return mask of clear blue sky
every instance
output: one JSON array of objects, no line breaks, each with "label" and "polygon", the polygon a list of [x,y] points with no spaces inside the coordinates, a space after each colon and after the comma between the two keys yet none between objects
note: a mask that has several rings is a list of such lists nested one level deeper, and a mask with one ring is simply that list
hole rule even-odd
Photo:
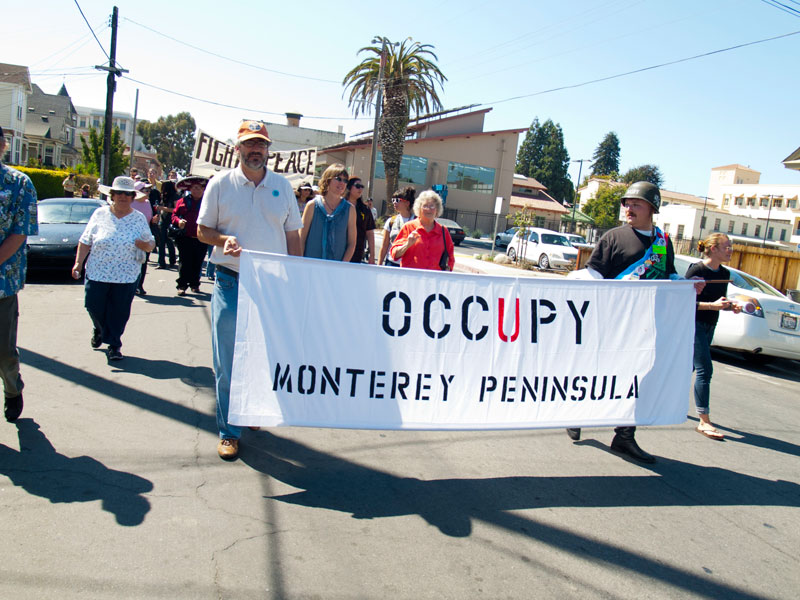
[{"label": "clear blue sky", "polygon": [[[548,93],[543,92],[800,30],[800,15],[780,11],[762,0],[531,0],[527,1],[433,0],[399,3],[296,1],[292,2],[124,1],[116,2],[120,15],[117,60],[130,73],[118,82],[115,109],[133,113],[135,90],[139,89],[139,117],[154,120],[163,115],[189,110],[201,128],[221,137],[232,136],[243,117],[283,123],[285,111],[305,114],[301,125],[352,134],[371,128],[371,119],[354,120],[343,98],[341,79],[360,59],[356,52],[378,34],[396,41],[407,37],[433,45],[447,79],[441,97],[446,108],[476,103],[493,108],[485,122],[488,130],[528,127],[534,117],[561,124],[571,159],[590,158],[607,131],[616,131],[621,141],[621,170],[645,163],[656,163],[664,173],[666,189],[705,195],[711,167],[740,162],[762,172],[765,183],[800,183],[800,172],[786,170],[780,162],[800,145],[797,105],[800,91],[796,57],[800,54],[800,34],[599,83]],[[43,0],[16,4],[3,35],[1,61],[30,66],[33,81],[53,94],[65,83],[76,105],[104,107],[105,74],[92,69],[107,60],[83,19],[74,0]],[[114,3],[78,0],[106,52],[110,42],[109,16]],[[160,91],[151,86],[234,107],[217,106]],[[800,1],[780,1],[800,12]],[[227,58],[216,57],[192,48],[187,43]],[[577,179],[578,164],[569,171]]]}]

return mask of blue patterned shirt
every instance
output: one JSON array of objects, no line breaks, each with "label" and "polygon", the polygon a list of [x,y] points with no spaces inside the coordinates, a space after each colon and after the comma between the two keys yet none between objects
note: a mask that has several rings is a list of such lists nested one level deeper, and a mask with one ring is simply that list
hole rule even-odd
[{"label": "blue patterned shirt", "polygon": [[[0,163],[0,244],[13,234],[34,235],[38,234],[37,207],[37,193],[29,177],[23,173]],[[26,276],[27,258],[27,248],[24,242],[11,257],[0,265],[0,298],[13,296],[23,288]]]}]

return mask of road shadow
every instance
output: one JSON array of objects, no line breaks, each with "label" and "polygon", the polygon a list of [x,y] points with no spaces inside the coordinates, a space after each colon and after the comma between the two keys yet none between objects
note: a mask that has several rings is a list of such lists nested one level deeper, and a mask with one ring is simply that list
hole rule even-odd
[{"label": "road shadow", "polygon": [[124,526],[135,526],[141,524],[150,509],[150,502],[142,495],[153,490],[153,484],[148,480],[130,473],[110,469],[95,459],[87,456],[71,457],[58,453],[33,419],[24,418],[17,421],[19,452],[0,443],[0,472],[10,479],[12,483],[33,495],[48,499],[52,504],[102,500],[102,509],[113,514],[118,524]]},{"label": "road shadow", "polygon": [[767,376],[794,382],[800,382],[800,361],[789,359],[771,357],[749,358],[740,353],[712,348],[712,360],[725,364]]},{"label": "road shadow", "polygon": [[210,301],[211,295],[206,293],[194,294],[190,292],[187,296],[178,296],[176,295],[162,296],[155,294],[149,293],[144,296],[137,296],[137,298],[151,304],[162,306],[202,307],[206,305],[198,303],[198,301]]},{"label": "road shadow", "polygon": [[[637,476],[542,477],[525,476],[427,480],[399,476],[355,463],[317,450],[292,440],[263,431],[246,437],[240,449],[240,459],[253,469],[299,490],[293,493],[264,497],[282,503],[349,513],[356,520],[418,515],[446,536],[461,538],[471,536],[473,521],[479,521],[539,540],[563,551],[653,578],[691,593],[716,598],[752,599],[757,597],[741,589],[701,577],[694,573],[665,564],[609,542],[586,537],[568,529],[539,522],[530,514],[523,515],[514,511],[560,507],[594,508],[699,506],[775,506],[800,507],[800,485],[786,481],[775,481],[741,474],[721,468],[702,466],[664,458]],[[610,451],[595,440],[586,440],[580,443]]]},{"label": "road shadow", "polygon": [[[714,422],[715,427],[727,435],[721,442],[726,442],[741,443],[790,455],[800,457],[800,445],[795,444],[778,439],[747,431],[724,426]],[[688,416],[686,419],[700,423],[698,417]],[[732,437],[726,434],[733,434],[740,437]]]},{"label": "road shadow", "polygon": [[108,363],[112,366],[112,372],[122,372],[140,374],[156,380],[178,379],[189,386],[203,388],[215,388],[215,379],[213,369],[203,366],[188,366],[177,362],[126,355],[123,360]]}]

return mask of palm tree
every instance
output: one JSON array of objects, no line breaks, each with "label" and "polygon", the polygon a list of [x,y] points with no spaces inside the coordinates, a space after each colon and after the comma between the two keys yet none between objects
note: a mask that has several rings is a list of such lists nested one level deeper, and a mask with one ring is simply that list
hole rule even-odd
[{"label": "palm tree", "polygon": [[436,90],[436,83],[441,87],[446,78],[435,63],[438,58],[432,51],[433,45],[414,42],[409,38],[396,45],[383,36],[373,40],[378,45],[361,48],[358,53],[366,52],[370,55],[348,73],[343,80],[346,94],[348,87],[350,92],[348,103],[356,117],[361,113],[368,114],[374,106],[379,87],[379,77],[382,48],[387,48],[386,62],[384,66],[382,112],[377,134],[382,153],[386,177],[386,195],[392,194],[396,190],[407,127],[411,111],[418,115],[441,109],[442,105]]}]

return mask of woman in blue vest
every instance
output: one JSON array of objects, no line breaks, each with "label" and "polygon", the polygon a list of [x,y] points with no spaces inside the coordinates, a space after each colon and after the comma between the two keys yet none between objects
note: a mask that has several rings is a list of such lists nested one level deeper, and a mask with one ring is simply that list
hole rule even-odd
[{"label": "woman in blue vest", "polygon": [[344,194],[349,178],[345,166],[336,163],[326,169],[319,182],[320,194],[307,203],[302,214],[303,227],[300,233],[301,245],[305,257],[348,262],[352,258],[356,243],[356,208],[344,199]]}]

